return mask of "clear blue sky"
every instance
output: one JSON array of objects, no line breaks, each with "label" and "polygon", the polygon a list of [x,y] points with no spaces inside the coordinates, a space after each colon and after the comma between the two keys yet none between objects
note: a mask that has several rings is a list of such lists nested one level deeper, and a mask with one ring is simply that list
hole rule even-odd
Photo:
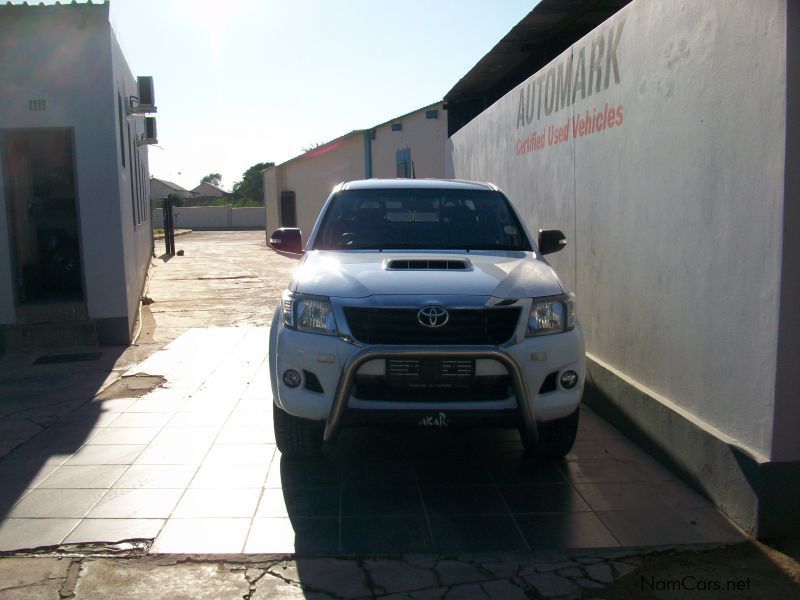
[{"label": "clear blue sky", "polygon": [[377,124],[441,99],[445,93],[539,1],[535,0],[454,0],[394,2],[371,0],[111,0],[111,22],[134,75],[154,75],[160,148],[150,147],[151,174],[191,188],[208,172],[221,172],[224,188],[229,189],[248,167],[260,161],[282,162],[302,152],[302,148]]}]

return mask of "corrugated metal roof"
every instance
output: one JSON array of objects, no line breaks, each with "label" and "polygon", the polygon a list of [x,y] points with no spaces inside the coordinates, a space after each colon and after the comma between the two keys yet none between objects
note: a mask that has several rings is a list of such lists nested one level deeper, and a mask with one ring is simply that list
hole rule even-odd
[{"label": "corrugated metal roof", "polygon": [[154,177],[150,177],[152,181],[156,181],[168,187],[177,191],[189,192],[190,191],[179,185],[169,181]]},{"label": "corrugated metal roof", "polygon": [[567,48],[628,4],[632,0],[543,0],[515,26],[479,61],[453,87],[445,96],[448,106],[448,127],[450,136],[475,116],[552,60]]},{"label": "corrugated metal roof", "polygon": [[207,186],[224,194],[228,194],[221,188],[209,182],[203,182],[191,190],[191,191],[196,192],[201,188],[205,186]]},{"label": "corrugated metal roof", "polygon": [[444,103],[442,101],[438,101],[423,107],[414,110],[406,114],[395,117],[377,125],[367,128],[367,130],[377,129],[378,128],[401,120],[410,116],[418,113],[423,111],[430,110]]}]

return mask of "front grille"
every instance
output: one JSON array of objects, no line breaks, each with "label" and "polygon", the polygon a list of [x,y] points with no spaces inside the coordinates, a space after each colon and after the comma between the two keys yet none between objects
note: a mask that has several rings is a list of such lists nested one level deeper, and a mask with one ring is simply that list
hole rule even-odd
[{"label": "front grille", "polygon": [[495,345],[504,343],[512,337],[516,328],[520,312],[520,307],[481,309],[450,309],[448,322],[440,328],[423,327],[417,320],[418,309],[384,309],[378,308],[344,307],[344,312],[352,335],[359,341],[366,344],[415,344],[426,345],[443,344],[476,345],[482,344]]},{"label": "front grille", "polygon": [[358,399],[373,401],[392,401],[416,403],[434,402],[441,403],[503,401],[512,394],[511,379],[508,375],[498,376],[480,376],[462,380],[455,377],[440,377],[432,380],[421,376],[413,377],[409,376],[407,381],[390,377],[387,371],[387,376],[357,375],[352,393]]},{"label": "front grille", "polygon": [[421,361],[416,359],[391,359],[387,361],[387,376],[390,378],[413,378],[418,377],[421,373]]},{"label": "front grille", "polygon": [[475,364],[473,360],[455,359],[441,359],[440,364],[439,373],[441,377],[456,378],[472,378],[475,374]]},{"label": "front grille", "polygon": [[418,382],[440,382],[471,381],[475,376],[475,361],[471,359],[401,359],[391,358],[386,360],[386,376],[388,380],[406,384],[410,384]]}]

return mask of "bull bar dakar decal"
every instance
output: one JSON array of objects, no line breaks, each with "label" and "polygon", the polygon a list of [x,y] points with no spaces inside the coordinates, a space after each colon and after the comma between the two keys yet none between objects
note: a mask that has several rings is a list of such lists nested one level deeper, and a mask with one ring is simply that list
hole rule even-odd
[{"label": "bull bar dakar decal", "polygon": [[[516,130],[557,114],[562,109],[570,107],[578,100],[584,100],[620,83],[620,71],[617,52],[625,21],[621,20],[618,24],[599,34],[590,42],[588,65],[587,69],[587,45],[581,47],[531,80],[520,88],[516,125]],[[605,102],[602,107],[595,107],[580,114],[575,114],[556,124],[548,124],[524,137],[516,139],[516,155],[523,155],[622,125],[624,120],[624,105]]]}]

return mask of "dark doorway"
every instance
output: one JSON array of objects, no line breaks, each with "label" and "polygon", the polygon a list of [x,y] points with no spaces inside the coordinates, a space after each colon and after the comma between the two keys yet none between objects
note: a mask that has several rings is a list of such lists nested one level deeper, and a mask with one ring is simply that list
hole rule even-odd
[{"label": "dark doorway", "polygon": [[10,231],[15,265],[17,300],[19,304],[59,301],[83,301],[81,255],[80,251],[74,159],[73,130],[68,128],[49,129],[2,130],[2,153]]},{"label": "dark doorway", "polygon": [[282,191],[280,197],[280,215],[281,227],[297,227],[296,210],[296,206],[295,191]]}]

